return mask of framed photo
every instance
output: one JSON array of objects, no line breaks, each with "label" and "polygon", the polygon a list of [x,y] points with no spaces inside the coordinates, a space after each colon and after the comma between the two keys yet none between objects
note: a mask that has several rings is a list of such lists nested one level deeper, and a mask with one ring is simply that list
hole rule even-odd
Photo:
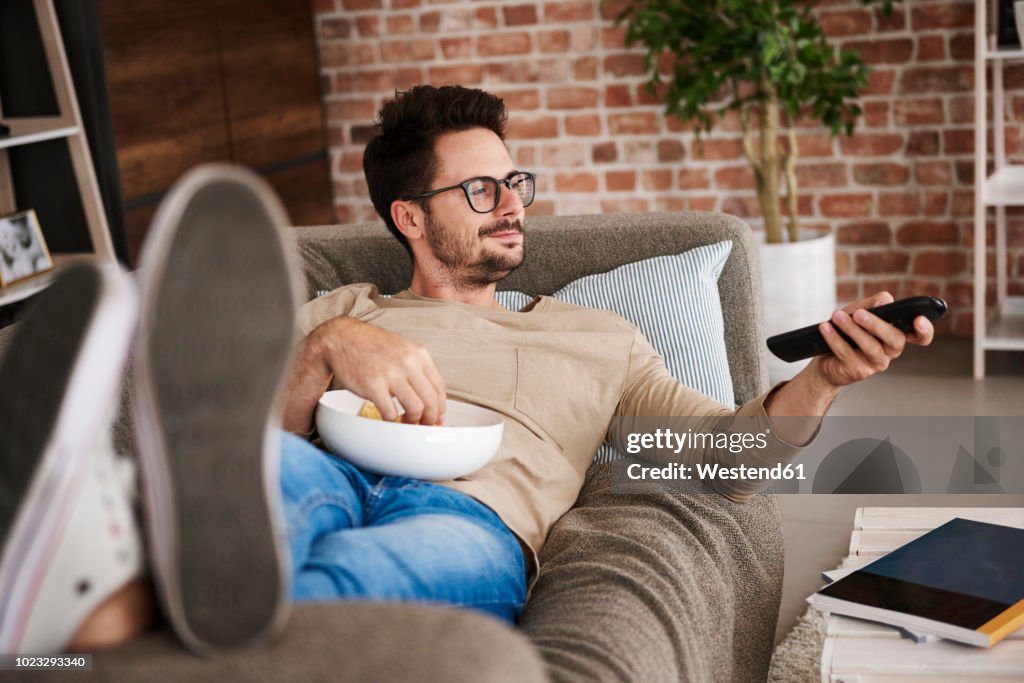
[{"label": "framed photo", "polygon": [[54,267],[53,260],[45,243],[35,210],[28,210],[0,217],[0,287],[5,287],[48,271]]}]

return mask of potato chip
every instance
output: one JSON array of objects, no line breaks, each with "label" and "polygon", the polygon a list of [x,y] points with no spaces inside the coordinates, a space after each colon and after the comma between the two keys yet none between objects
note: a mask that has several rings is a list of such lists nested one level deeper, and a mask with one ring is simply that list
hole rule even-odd
[{"label": "potato chip", "polygon": [[[383,417],[374,403],[370,401],[364,401],[356,415],[356,416],[383,421]],[[396,423],[416,424],[417,423],[405,422],[403,413],[392,421]],[[434,426],[445,426],[439,422]]]},{"label": "potato chip", "polygon": [[[359,410],[357,416],[363,417],[376,420],[383,420],[383,417],[374,403],[370,401],[364,401]],[[393,420],[395,423],[401,422],[401,415]]]}]

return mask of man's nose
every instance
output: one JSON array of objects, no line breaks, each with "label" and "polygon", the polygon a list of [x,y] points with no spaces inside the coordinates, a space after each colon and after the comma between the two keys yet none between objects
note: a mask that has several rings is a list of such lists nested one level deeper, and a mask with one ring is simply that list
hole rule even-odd
[{"label": "man's nose", "polygon": [[520,213],[524,208],[522,200],[518,192],[511,189],[504,185],[501,185],[501,194],[499,198],[499,203],[495,211],[500,216],[505,216],[514,215]]}]

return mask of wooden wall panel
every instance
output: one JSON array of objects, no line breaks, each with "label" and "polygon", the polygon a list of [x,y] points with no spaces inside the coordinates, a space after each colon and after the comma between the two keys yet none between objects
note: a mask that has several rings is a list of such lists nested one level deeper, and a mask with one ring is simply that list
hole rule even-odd
[{"label": "wooden wall panel", "polygon": [[220,76],[219,41],[215,22],[210,20],[210,10],[204,3],[191,1],[171,2],[156,0],[100,0],[97,4],[103,39],[111,108],[123,194],[129,207],[140,196],[163,192],[187,169],[202,162],[231,159],[230,143]]},{"label": "wooden wall panel", "polygon": [[323,150],[326,144],[318,76],[318,68],[309,0],[278,0],[274,2],[252,2],[248,0],[219,0],[220,16],[232,18],[221,23],[223,49],[225,94],[235,155],[238,162],[258,167]]},{"label": "wooden wall panel", "polygon": [[149,226],[158,206],[157,202],[150,202],[125,209],[124,218],[126,240],[129,246],[129,254],[130,263],[137,264],[140,251]]},{"label": "wooden wall panel", "polygon": [[332,222],[333,210],[310,0],[98,0],[114,127],[125,207],[129,252],[137,254],[156,203],[181,174],[198,163],[221,160],[244,164],[264,174],[279,192],[295,224]]}]

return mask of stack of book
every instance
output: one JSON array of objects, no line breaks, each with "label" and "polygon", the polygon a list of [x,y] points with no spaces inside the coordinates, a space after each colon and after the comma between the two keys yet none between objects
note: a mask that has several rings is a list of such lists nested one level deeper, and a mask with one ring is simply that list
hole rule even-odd
[{"label": "stack of book", "polygon": [[862,567],[829,575],[834,581],[807,599],[811,604],[829,612],[880,622],[904,629],[908,636],[921,640],[928,634],[981,647],[990,647],[1024,625],[1024,529],[956,518]]}]

